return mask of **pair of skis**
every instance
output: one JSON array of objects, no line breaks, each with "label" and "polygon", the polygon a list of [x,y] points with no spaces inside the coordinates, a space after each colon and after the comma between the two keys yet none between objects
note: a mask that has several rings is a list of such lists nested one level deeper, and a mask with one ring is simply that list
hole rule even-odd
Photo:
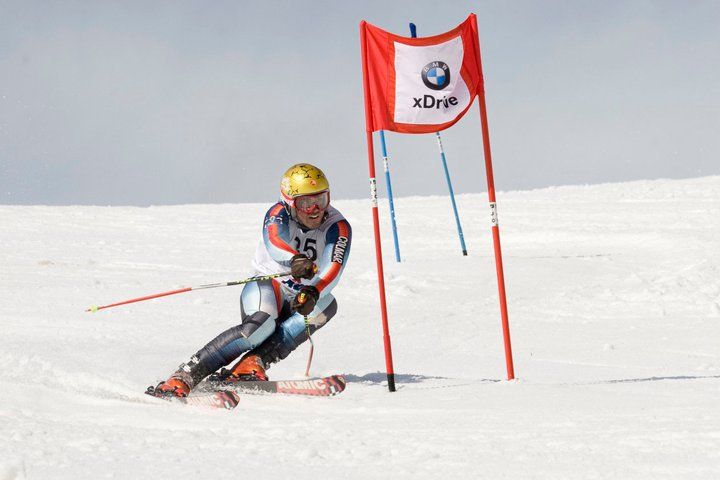
[{"label": "pair of skis", "polygon": [[333,375],[326,377],[321,377],[302,380],[272,381],[240,381],[230,382],[222,380],[210,379],[202,382],[186,397],[165,397],[157,395],[154,387],[148,387],[146,393],[153,396],[185,404],[205,407],[231,409],[237,407],[241,394],[270,394],[274,393],[309,396],[333,396],[339,394],[345,389],[346,383],[343,375]]}]

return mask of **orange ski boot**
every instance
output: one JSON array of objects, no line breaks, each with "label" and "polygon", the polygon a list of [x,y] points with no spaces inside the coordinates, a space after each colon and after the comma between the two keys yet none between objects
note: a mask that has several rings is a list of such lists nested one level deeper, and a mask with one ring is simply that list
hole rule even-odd
[{"label": "orange ski boot", "polygon": [[234,365],[230,371],[230,376],[226,379],[229,381],[267,381],[268,377],[266,373],[264,364],[260,356],[253,354],[249,354],[242,358],[239,362]]},{"label": "orange ski boot", "polygon": [[174,396],[175,397],[187,397],[191,389],[189,385],[180,378],[171,376],[168,380],[160,383],[154,390],[154,395],[160,397]]}]

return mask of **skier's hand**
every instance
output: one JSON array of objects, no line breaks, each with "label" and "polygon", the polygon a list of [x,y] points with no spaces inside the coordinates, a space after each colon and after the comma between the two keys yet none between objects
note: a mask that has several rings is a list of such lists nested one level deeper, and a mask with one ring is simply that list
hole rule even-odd
[{"label": "skier's hand", "polygon": [[291,306],[292,310],[297,312],[305,316],[311,313],[314,308],[319,297],[319,291],[313,286],[303,286],[292,302]]},{"label": "skier's hand", "polygon": [[303,279],[312,279],[318,269],[317,265],[304,254],[298,254],[293,256],[290,263],[292,277]]}]

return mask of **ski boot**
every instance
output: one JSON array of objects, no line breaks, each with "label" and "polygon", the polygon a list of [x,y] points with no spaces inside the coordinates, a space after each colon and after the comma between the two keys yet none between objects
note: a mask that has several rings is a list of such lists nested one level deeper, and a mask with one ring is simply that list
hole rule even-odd
[{"label": "ski boot", "polygon": [[161,382],[155,387],[148,387],[146,394],[147,393],[156,397],[162,398],[171,397],[181,397],[179,398],[187,397],[190,392],[191,388],[185,381],[180,378],[172,375],[168,380]]},{"label": "ski boot", "polygon": [[224,380],[228,382],[249,381],[267,381],[268,377],[266,373],[264,363],[258,354],[248,354],[237,363],[227,372],[226,370],[227,376]]}]

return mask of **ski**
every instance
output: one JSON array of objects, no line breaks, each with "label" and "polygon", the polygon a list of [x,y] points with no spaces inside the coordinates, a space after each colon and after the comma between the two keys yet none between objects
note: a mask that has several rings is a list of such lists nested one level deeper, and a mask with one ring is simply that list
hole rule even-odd
[{"label": "ski", "polygon": [[230,410],[236,407],[239,401],[239,397],[235,392],[223,390],[193,391],[186,397],[177,397],[170,395],[164,395],[156,394],[155,387],[149,386],[145,393],[151,396],[172,402],[196,406],[212,408],[221,408]]},{"label": "ski", "polygon": [[332,376],[313,378],[302,380],[260,381],[230,381],[214,379],[208,379],[199,384],[195,391],[202,392],[213,392],[220,391],[233,392],[237,394],[252,394],[273,393],[312,396],[334,396],[344,391],[346,384],[345,378],[341,375],[332,375]]}]

